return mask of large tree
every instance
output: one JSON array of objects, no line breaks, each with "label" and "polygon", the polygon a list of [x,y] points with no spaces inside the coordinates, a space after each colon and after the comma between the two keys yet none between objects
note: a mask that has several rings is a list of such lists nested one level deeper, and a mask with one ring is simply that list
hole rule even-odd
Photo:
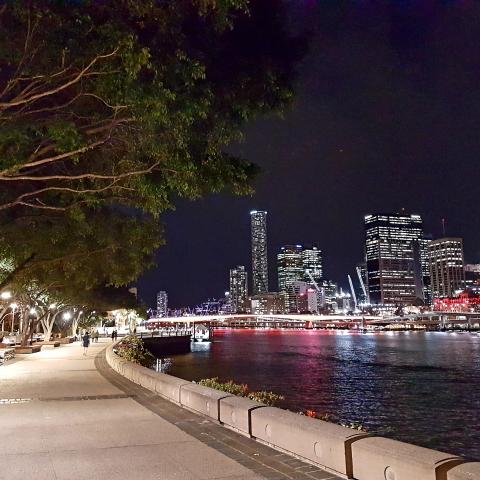
[{"label": "large tree", "polygon": [[163,241],[158,217],[180,197],[194,198],[226,188],[238,194],[251,192],[250,181],[257,170],[253,164],[224,153],[225,146],[241,137],[242,125],[256,115],[282,109],[291,97],[293,66],[300,50],[298,42],[286,33],[281,1],[273,0],[178,0],[171,2],[156,0],[9,0],[0,9],[0,254],[11,261],[14,274],[6,277],[8,281],[24,282],[32,280],[55,289],[90,288],[99,285],[123,285],[135,279],[152,260],[152,253]]}]

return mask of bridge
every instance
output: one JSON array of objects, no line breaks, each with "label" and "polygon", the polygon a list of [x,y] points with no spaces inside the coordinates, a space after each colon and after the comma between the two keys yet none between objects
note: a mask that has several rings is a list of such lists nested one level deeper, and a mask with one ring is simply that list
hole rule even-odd
[{"label": "bridge", "polygon": [[304,314],[221,314],[190,316],[152,318],[145,323],[152,327],[168,324],[180,324],[189,327],[196,324],[203,324],[213,327],[235,327],[246,328],[250,327],[291,328],[357,328],[362,329],[380,327],[398,327],[403,326],[407,328],[450,328],[457,326],[468,328],[480,328],[480,312],[424,312],[426,313],[411,314],[400,316],[381,317],[370,315],[326,315]]}]

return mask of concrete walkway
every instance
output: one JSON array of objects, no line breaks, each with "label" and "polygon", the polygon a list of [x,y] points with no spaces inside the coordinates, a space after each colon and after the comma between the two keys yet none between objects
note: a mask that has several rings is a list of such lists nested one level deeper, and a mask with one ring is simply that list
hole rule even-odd
[{"label": "concrete walkway", "polygon": [[87,358],[81,354],[83,350],[79,344],[62,345],[58,348],[44,347],[41,353],[18,357],[0,368],[0,479],[71,480],[122,479],[239,480],[283,479],[335,479],[332,475],[241,436],[164,400],[120,377],[107,366],[102,351],[106,345],[102,342],[91,345]]}]

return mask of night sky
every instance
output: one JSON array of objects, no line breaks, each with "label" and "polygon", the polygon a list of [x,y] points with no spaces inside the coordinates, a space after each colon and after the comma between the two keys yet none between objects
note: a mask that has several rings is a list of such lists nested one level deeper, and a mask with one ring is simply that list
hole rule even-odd
[{"label": "night sky", "polygon": [[168,290],[170,306],[192,305],[208,298],[221,296],[228,287],[228,269],[240,263],[251,269],[249,210],[265,208],[268,212],[270,290],[276,290],[275,258],[280,245],[292,243],[317,243],[324,253],[324,276],[347,286],[346,276],[363,257],[363,215],[374,212],[395,212],[403,208],[423,216],[425,232],[438,237],[442,235],[441,219],[446,218],[446,235],[464,237],[466,263],[480,263],[480,165],[480,4],[475,1],[337,1],[290,0],[289,5],[293,27],[311,31],[310,50],[300,66],[295,101],[283,119],[276,117],[259,119],[247,127],[243,144],[230,146],[230,150],[260,165],[263,171],[257,181],[255,197],[242,198],[219,195],[195,202],[180,202],[176,211],[164,217],[167,245],[157,253],[158,267],[147,272],[138,283],[140,298],[153,307],[157,290]]}]

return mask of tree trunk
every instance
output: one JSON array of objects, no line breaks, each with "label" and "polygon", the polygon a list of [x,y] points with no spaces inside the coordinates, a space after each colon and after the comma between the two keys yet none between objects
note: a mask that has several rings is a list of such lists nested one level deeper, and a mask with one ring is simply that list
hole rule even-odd
[{"label": "tree trunk", "polygon": [[42,324],[44,336],[44,341],[50,341],[50,339],[55,321],[56,318],[59,312],[55,313],[53,317],[49,311],[45,318],[42,319]]},{"label": "tree trunk", "polygon": [[28,342],[28,338],[30,334],[30,324],[32,319],[29,318],[29,309],[20,309],[20,321],[19,330],[21,338],[21,346],[23,347],[27,346]]},{"label": "tree trunk", "polygon": [[2,326],[1,331],[6,331],[5,328],[6,320],[7,322],[6,318],[8,314],[8,312],[7,312],[9,307],[7,306],[5,307],[3,307],[0,311],[0,321]]},{"label": "tree trunk", "polygon": [[79,324],[79,319],[82,313],[81,311],[77,313],[76,316],[74,315],[72,323],[72,336],[76,336],[77,329]]}]

